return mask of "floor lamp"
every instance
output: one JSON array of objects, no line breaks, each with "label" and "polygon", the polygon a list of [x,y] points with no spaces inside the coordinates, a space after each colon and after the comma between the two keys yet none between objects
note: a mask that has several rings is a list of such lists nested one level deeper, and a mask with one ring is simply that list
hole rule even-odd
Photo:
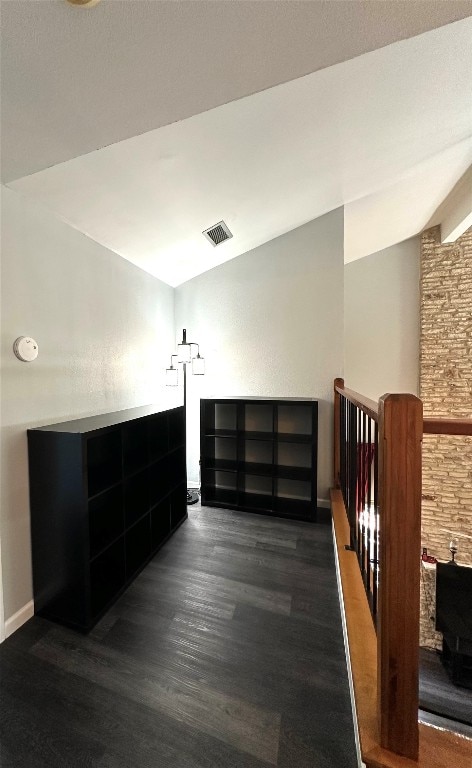
[{"label": "floor lamp", "polygon": [[[204,375],[205,371],[205,367],[204,358],[200,355],[198,343],[187,341],[186,334],[186,329],[183,329],[182,340],[178,345],[178,353],[171,356],[170,367],[166,369],[166,386],[177,386],[179,383],[179,367],[181,364],[183,371],[184,403],[185,418],[186,417],[187,397],[186,389],[187,385],[187,365],[191,364],[191,371],[192,375]],[[198,492],[187,490],[187,504],[195,504],[198,500]],[[195,353],[193,348],[197,348]],[[176,364],[173,363],[176,358]]]}]

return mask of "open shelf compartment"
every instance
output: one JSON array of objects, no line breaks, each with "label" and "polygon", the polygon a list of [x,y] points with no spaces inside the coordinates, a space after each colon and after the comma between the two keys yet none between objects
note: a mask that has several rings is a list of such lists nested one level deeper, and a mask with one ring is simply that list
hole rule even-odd
[{"label": "open shelf compartment", "polygon": [[313,418],[313,410],[310,405],[282,404],[277,404],[277,432],[281,434],[288,434],[312,436],[314,431]]},{"label": "open shelf compartment", "polygon": [[247,433],[267,433],[272,436],[274,428],[274,406],[270,403],[246,403],[244,407],[244,431]]},{"label": "open shelf compartment", "polygon": [[89,516],[90,554],[92,558],[123,533],[124,529],[123,495],[121,486],[116,486],[110,490],[97,496],[88,503]]},{"label": "open shelf compartment", "polygon": [[150,405],[137,408],[28,430],[28,448],[31,512],[34,597],[36,612],[52,620],[83,631],[88,631],[163,543],[186,517],[185,412],[182,406],[162,412]]},{"label": "open shelf compartment", "polygon": [[244,398],[201,400],[201,436],[202,502],[221,506],[311,520],[316,509],[317,467],[317,401],[292,398],[282,399]]},{"label": "open shelf compartment", "polygon": [[88,487],[88,496],[91,497],[107,489],[120,481],[122,477],[122,455],[121,432],[117,430],[113,430],[87,439]]}]

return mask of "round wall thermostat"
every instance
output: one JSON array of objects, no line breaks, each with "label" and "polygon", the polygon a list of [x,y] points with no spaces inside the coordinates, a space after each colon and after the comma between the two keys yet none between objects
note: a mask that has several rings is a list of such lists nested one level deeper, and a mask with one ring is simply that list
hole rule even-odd
[{"label": "round wall thermostat", "polygon": [[36,359],[38,355],[38,345],[34,338],[22,336],[16,339],[13,346],[14,353],[19,360],[26,362],[30,362]]}]

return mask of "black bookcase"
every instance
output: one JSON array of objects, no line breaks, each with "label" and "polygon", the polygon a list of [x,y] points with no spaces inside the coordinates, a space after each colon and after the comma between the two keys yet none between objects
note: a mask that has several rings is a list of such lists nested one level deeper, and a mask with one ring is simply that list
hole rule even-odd
[{"label": "black bookcase", "polygon": [[307,520],[316,520],[317,494],[317,400],[295,398],[269,399],[255,398],[226,398],[201,400],[201,440],[202,504]]},{"label": "black bookcase", "polygon": [[186,481],[185,417],[183,406],[162,412],[148,406],[28,430],[31,524],[35,612],[53,620],[84,631],[89,630],[165,541],[187,516]]}]

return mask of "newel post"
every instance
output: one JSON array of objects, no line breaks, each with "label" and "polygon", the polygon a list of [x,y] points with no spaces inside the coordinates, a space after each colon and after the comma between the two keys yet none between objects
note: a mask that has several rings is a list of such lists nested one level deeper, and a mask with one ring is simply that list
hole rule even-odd
[{"label": "newel post", "polygon": [[377,633],[378,637],[378,711],[381,746],[411,759],[418,758],[418,676],[419,654],[420,560],[421,536],[421,446],[423,431],[422,403],[417,397],[407,394],[383,395],[379,402],[379,462],[380,580]]},{"label": "newel post", "polygon": [[340,412],[341,402],[340,395],[335,388],[340,387],[344,387],[344,379],[340,378],[336,378],[334,381],[334,429],[333,448],[334,452],[333,459],[333,488],[337,489],[340,488]]}]

